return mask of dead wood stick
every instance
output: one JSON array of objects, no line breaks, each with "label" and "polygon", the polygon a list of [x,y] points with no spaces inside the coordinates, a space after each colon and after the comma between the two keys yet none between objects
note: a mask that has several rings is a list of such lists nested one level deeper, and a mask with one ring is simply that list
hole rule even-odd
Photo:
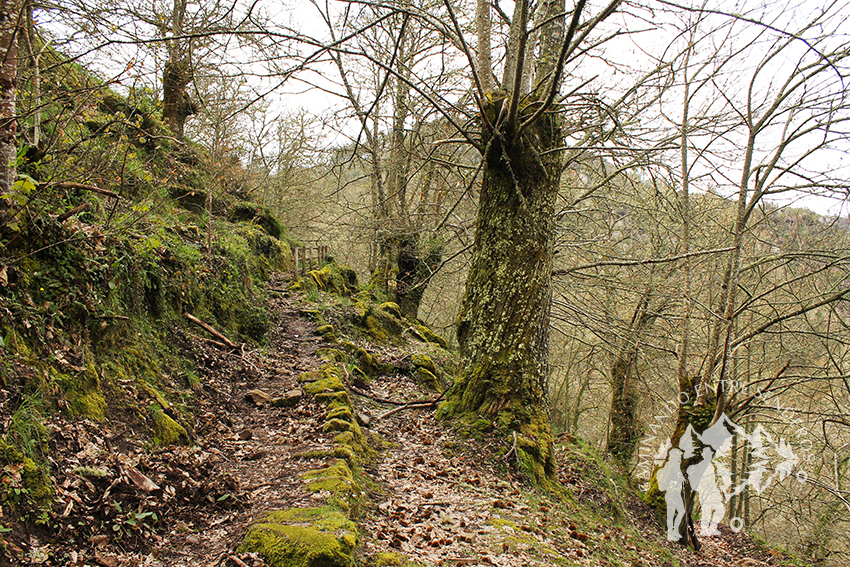
[{"label": "dead wood stick", "polygon": [[72,182],[59,182],[51,185],[59,188],[70,189],[77,189],[86,190],[117,199],[120,199],[120,195],[112,191],[92,185]]},{"label": "dead wood stick", "polygon": [[204,322],[187,312],[184,312],[184,316],[191,321],[204,329],[220,340],[226,345],[231,348],[238,348],[238,346],[231,341],[224,335],[215,329],[211,326]]},{"label": "dead wood stick", "polygon": [[92,210],[92,205],[90,202],[86,202],[63,213],[57,216],[56,220],[60,223],[64,222],[65,220],[82,212]]},{"label": "dead wood stick", "polygon": [[517,462],[519,466],[519,456],[517,452],[517,435],[516,431],[513,431],[513,445],[510,450],[501,457],[497,459],[497,462],[507,459],[512,453],[516,455]]},{"label": "dead wood stick", "polygon": [[434,404],[430,403],[422,403],[420,404],[406,404],[392,409],[377,417],[375,421],[383,420],[383,419],[403,410],[408,409],[412,409],[430,407]]},{"label": "dead wood stick", "polygon": [[212,339],[204,337],[199,336],[191,333],[187,333],[189,337],[218,346],[219,348],[228,349],[227,345],[219,341]]},{"label": "dead wood stick", "polygon": [[407,403],[398,407],[392,409],[377,417],[375,421],[379,421],[396,413],[406,409],[410,409],[432,407],[438,403],[444,396],[446,392],[443,392],[436,398],[429,400],[421,401],[419,400]]}]

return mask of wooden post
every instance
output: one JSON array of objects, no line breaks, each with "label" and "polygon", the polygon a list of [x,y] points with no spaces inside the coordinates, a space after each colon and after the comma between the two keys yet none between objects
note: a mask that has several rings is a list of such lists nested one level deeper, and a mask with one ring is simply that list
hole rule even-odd
[{"label": "wooden post", "polygon": [[299,263],[299,247],[295,246],[293,250],[294,254],[294,271],[296,278],[300,278]]}]

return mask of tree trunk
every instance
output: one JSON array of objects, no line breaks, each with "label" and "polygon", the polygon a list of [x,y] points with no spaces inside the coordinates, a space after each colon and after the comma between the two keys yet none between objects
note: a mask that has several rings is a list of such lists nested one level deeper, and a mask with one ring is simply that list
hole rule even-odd
[{"label": "tree trunk", "polygon": [[638,353],[637,345],[631,345],[619,353],[612,367],[611,374],[613,393],[611,412],[611,429],[609,433],[607,445],[609,453],[622,463],[628,464],[637,449],[641,434],[638,430],[637,409],[639,397],[634,378],[637,363]]},{"label": "tree trunk", "polygon": [[401,314],[408,318],[416,320],[421,302],[431,276],[442,259],[442,245],[421,249],[418,235],[413,234],[404,238],[400,241],[397,259],[397,269],[395,292],[395,300],[399,307]]},{"label": "tree trunk", "polygon": [[[554,207],[559,187],[560,153],[542,151],[559,146],[561,134],[553,115],[547,115],[526,130],[521,140],[506,128],[492,136],[486,152],[472,263],[458,320],[457,334],[461,358],[461,369],[440,412],[443,416],[454,416],[478,428],[492,423],[499,434],[512,438],[512,432],[518,433],[517,453],[522,469],[539,480],[551,479],[555,470],[546,394],[548,369],[549,325],[554,232]],[[500,110],[498,102],[484,108],[492,125]]]},{"label": "tree trunk", "polygon": [[17,147],[16,138],[17,132],[16,101],[18,54],[18,37],[20,33],[20,2],[16,0],[0,0],[0,194],[8,194],[16,179],[16,171]]},{"label": "tree trunk", "polygon": [[[678,525],[678,543],[698,551],[701,546],[697,538],[692,516],[697,493],[695,486],[691,486],[688,480],[688,468],[702,460],[702,450],[704,446],[696,436],[704,433],[712,424],[717,402],[710,391],[703,405],[697,405],[692,398],[685,404],[680,404],[675,428],[670,440],[670,448],[677,448],[686,435],[691,434],[694,444],[690,453],[685,453],[680,466],[683,482],[681,487],[683,501],[685,506],[684,519]],[[666,525],[666,509],[665,493],[660,490],[657,477],[660,467],[656,467],[650,479],[649,488],[644,497],[647,502],[654,506],[662,524]]]},{"label": "tree trunk", "polygon": [[190,64],[186,61],[178,60],[169,60],[165,66],[163,74],[163,106],[162,113],[164,121],[175,135],[182,138],[184,134],[185,123],[188,118],[197,112],[197,108],[185,90],[193,78]]},{"label": "tree trunk", "polygon": [[640,342],[666,305],[667,300],[663,299],[650,310],[650,302],[653,290],[649,287],[643,294],[632,316],[627,336],[622,339],[622,343],[615,357],[611,372],[611,380],[613,393],[611,411],[611,428],[608,438],[608,451],[623,464],[629,463],[638,447],[641,433],[638,428],[637,412],[640,396],[635,382],[636,378]]}]

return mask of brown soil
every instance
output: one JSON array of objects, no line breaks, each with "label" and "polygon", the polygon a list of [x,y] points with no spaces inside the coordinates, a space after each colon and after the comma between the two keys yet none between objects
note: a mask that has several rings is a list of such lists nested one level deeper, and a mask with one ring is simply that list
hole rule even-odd
[{"label": "brown soil", "polygon": [[[302,315],[299,298],[280,295],[270,303],[277,320],[265,351],[224,351],[174,328],[174,338],[197,363],[202,382],[190,428],[193,445],[152,449],[131,429],[120,424],[54,420],[49,424],[56,493],[54,513],[46,521],[49,527],[13,537],[0,537],[6,543],[0,564],[135,566],[262,566],[262,558],[234,552],[251,522],[262,511],[314,505],[322,496],[304,491],[300,474],[322,463],[297,457],[305,451],[332,447],[332,438],[321,433],[322,408],[306,394],[295,408],[283,409],[246,400],[246,392],[258,388],[274,396],[297,387],[296,377],[325,363],[314,355],[317,348],[328,345],[315,334],[315,325]],[[669,549],[684,566],[713,566],[769,564],[770,556],[758,551],[746,536],[725,530],[722,537],[708,539],[699,555],[668,544],[650,510],[635,498],[622,504],[638,538],[612,526],[617,503],[571,466],[569,445],[558,450],[561,480],[573,496],[565,499],[530,489],[513,476],[514,465],[509,458],[497,463],[490,456],[502,441],[462,439],[433,418],[434,408],[406,409],[383,419],[376,418],[394,407],[374,399],[390,399],[402,402],[432,397],[403,373],[378,377],[357,389],[369,395],[351,395],[358,410],[373,416],[370,431],[383,439],[380,457],[364,465],[369,501],[357,522],[361,529],[360,561],[370,563],[380,554],[393,553],[422,565],[610,565],[619,552],[627,565],[671,565],[652,550]],[[386,361],[400,361],[406,354],[398,349],[363,344]],[[582,510],[590,504],[598,513],[591,521]],[[277,278],[270,286],[279,289],[286,284]]]}]

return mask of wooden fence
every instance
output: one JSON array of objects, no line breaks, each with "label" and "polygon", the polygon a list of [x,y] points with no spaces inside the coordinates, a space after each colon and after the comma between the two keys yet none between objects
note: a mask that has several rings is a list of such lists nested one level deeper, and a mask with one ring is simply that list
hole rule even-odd
[{"label": "wooden fence", "polygon": [[324,262],[328,254],[328,245],[316,245],[314,246],[303,246],[295,247],[293,251],[294,257],[293,270],[298,277],[305,275],[308,271],[319,268]]}]

